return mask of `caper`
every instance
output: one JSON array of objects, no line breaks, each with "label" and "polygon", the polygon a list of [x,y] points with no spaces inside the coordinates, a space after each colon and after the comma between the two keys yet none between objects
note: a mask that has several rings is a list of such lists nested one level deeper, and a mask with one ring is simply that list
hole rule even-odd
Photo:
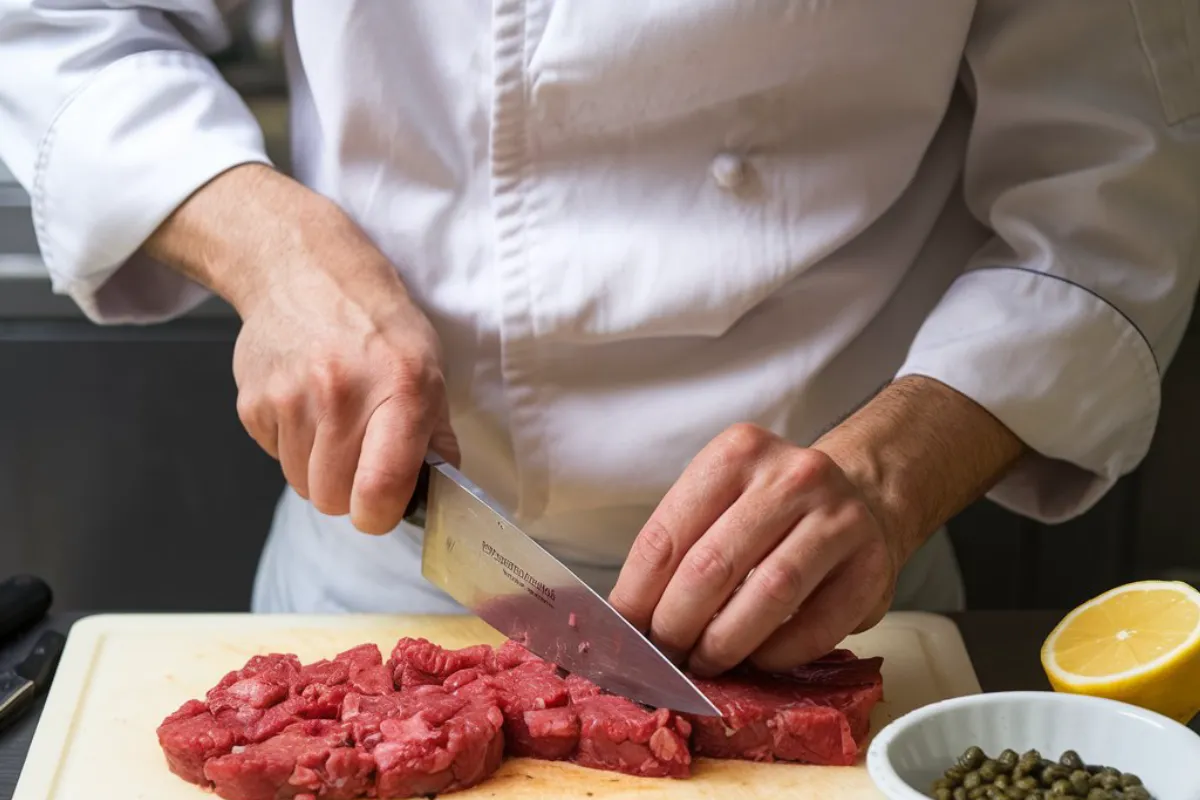
[{"label": "caper", "polygon": [[1016,766],[1013,773],[1019,772],[1023,775],[1034,773],[1037,769],[1039,764],[1040,758],[1036,753],[1026,753],[1020,757]]},{"label": "caper", "polygon": [[1011,772],[1016,766],[1019,760],[1019,756],[1014,750],[1006,749],[997,756],[995,760],[1004,770]]},{"label": "caper", "polygon": [[949,788],[939,788],[934,791],[935,800],[953,800],[953,791]]},{"label": "caper", "polygon": [[961,786],[957,786],[953,791],[952,796],[953,800],[968,800],[968,790]]},{"label": "caper", "polygon": [[993,791],[993,787],[986,785],[981,785],[969,790],[968,791],[968,800],[983,800],[989,796],[989,793]]},{"label": "caper", "polygon": [[939,778],[933,782],[931,787],[934,792],[944,789],[952,790],[955,783],[946,778]]},{"label": "caper", "polygon": [[1008,788],[1011,784],[1012,780],[1008,774],[1002,773],[997,775],[993,782],[994,786],[1000,789]]},{"label": "caper", "polygon": [[966,771],[976,770],[986,759],[984,752],[978,746],[974,746],[967,749],[958,759],[957,766]]},{"label": "caper", "polygon": [[1031,776],[1024,776],[1017,779],[1014,785],[1027,791],[1032,791],[1039,788],[1039,783],[1037,779]]},{"label": "caper", "polygon": [[1063,779],[1055,779],[1050,787],[1050,793],[1055,796],[1064,796],[1073,792],[1073,788],[1069,780]]},{"label": "caper", "polygon": [[984,780],[989,782],[994,781],[995,777],[1003,771],[995,760],[988,759],[984,761],[978,770],[980,777]]},{"label": "caper", "polygon": [[982,779],[981,772],[977,771],[971,771],[965,775],[962,782],[962,786],[969,790],[977,789],[984,781]]},{"label": "caper", "polygon": [[1008,786],[1004,791],[1004,796],[1012,800],[1026,800],[1028,796],[1029,792],[1018,787],[1014,786]]},{"label": "caper", "polygon": [[1109,766],[1104,766],[1101,770],[1101,774],[1110,775],[1120,778],[1121,772],[1118,770]]},{"label": "caper", "polygon": [[1142,786],[1132,786],[1125,789],[1124,794],[1126,800],[1151,800],[1151,794]]},{"label": "caper", "polygon": [[1090,779],[1085,770],[1077,769],[1072,772],[1068,778],[1072,786],[1072,791],[1077,794],[1082,795],[1088,795],[1090,788]]},{"label": "caper", "polygon": [[1089,790],[1086,796],[1086,800],[1110,800],[1110,795],[1108,791],[1098,787]]},{"label": "caper", "polygon": [[1061,765],[1072,770],[1082,769],[1084,764],[1078,753],[1072,750],[1068,750],[1061,755],[1059,762]]},{"label": "caper", "polygon": [[1043,769],[1041,773],[1042,784],[1051,786],[1057,782],[1066,779],[1070,773],[1066,768],[1056,764],[1051,764]]},{"label": "caper", "polygon": [[951,783],[956,785],[960,783],[966,771],[962,770],[955,766],[956,767],[951,767],[945,771],[944,776],[947,780],[951,781]]},{"label": "caper", "polygon": [[1142,787],[1143,783],[1137,775],[1130,773],[1125,773],[1121,775],[1120,784],[1123,789],[1128,789],[1134,787]]},{"label": "caper", "polygon": [[1109,791],[1119,789],[1121,784],[1120,777],[1109,773],[1102,773],[1099,777],[1099,783],[1101,787]]}]

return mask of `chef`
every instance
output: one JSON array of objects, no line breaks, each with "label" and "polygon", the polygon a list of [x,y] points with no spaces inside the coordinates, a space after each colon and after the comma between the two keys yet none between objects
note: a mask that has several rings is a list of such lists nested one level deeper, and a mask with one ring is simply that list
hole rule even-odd
[{"label": "chef", "polygon": [[918,0],[902,3],[697,0],[615,3],[596,0],[293,0],[284,37],[292,104],[293,178],[271,167],[254,117],[205,56],[227,44],[229,0],[0,0],[0,156],[30,192],[37,237],[54,285],[97,323],[154,323],[184,313],[215,292],[243,319],[233,358],[240,420],[288,478],[258,573],[252,607],[261,612],[452,611],[457,607],[420,578],[418,546],[399,521],[428,449],[454,461],[663,647],[705,673],[748,659],[775,669],[812,659],[893,607],[947,610],[963,605],[962,585],[943,522],[981,495],[1045,523],[1081,514],[1145,456],[1157,421],[1161,378],[1187,324],[1200,272],[1200,6],[1168,0]]}]

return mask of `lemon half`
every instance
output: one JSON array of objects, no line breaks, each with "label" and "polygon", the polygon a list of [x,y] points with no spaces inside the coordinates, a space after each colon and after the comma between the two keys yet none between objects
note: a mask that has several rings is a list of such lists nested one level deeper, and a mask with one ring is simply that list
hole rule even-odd
[{"label": "lemon half", "polygon": [[1131,703],[1186,723],[1200,711],[1200,592],[1186,583],[1162,581],[1142,581],[1115,588],[1081,605],[1065,617],[1044,642],[1041,653],[1042,664],[1053,688],[1060,692],[1090,695]]}]

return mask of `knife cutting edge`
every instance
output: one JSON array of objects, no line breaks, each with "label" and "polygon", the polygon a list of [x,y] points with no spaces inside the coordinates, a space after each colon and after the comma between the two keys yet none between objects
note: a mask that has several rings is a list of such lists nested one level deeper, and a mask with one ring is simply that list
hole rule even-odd
[{"label": "knife cutting edge", "polygon": [[715,706],[664,654],[571,570],[522,531],[505,509],[450,464],[431,454],[423,466],[404,520],[423,530],[422,575],[496,629],[540,657],[587,678],[604,689],[650,706],[707,716],[720,716]]}]

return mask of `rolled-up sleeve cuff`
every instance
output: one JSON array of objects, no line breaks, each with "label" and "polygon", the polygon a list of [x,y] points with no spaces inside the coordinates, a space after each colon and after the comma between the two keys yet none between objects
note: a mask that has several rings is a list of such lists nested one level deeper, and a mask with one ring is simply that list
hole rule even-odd
[{"label": "rolled-up sleeve cuff", "polygon": [[91,320],[104,323],[145,323],[168,319],[190,310],[208,297],[206,290],[145,255],[140,248],[157,227],[191,194],[225,170],[246,163],[269,163],[258,122],[242,100],[207,59],[193,52],[156,50],[128,56],[104,68],[65,104],[41,143],[31,195],[36,236],[55,291],[71,296]]},{"label": "rolled-up sleeve cuff", "polygon": [[897,377],[921,375],[936,379],[979,403],[1018,436],[1032,451],[988,496],[1011,511],[1045,522],[1058,522],[1088,511],[1121,476],[1133,470],[1146,454],[1154,432],[1160,404],[1160,375],[1153,351],[1141,332],[1118,310],[1088,289],[1054,276],[1020,268],[984,268],[961,275],[922,326]]}]

